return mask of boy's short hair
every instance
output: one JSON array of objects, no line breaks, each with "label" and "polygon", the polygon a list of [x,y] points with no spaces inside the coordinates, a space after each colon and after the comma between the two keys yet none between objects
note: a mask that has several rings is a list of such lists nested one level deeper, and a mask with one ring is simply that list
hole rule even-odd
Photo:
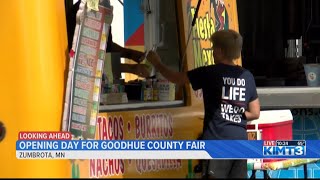
[{"label": "boy's short hair", "polygon": [[234,60],[240,57],[242,48],[243,40],[242,36],[237,32],[233,30],[229,29],[230,30],[224,30],[218,31],[212,34],[210,38],[210,42],[211,41],[213,45],[212,47],[215,48],[221,48],[223,54],[227,59]]}]

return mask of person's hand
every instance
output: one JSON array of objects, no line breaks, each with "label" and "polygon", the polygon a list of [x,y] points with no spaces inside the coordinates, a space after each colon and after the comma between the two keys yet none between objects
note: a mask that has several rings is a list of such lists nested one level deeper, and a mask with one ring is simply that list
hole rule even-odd
[{"label": "person's hand", "polygon": [[131,59],[138,63],[142,62],[145,58],[145,53],[138,51],[133,50],[131,53]]},{"label": "person's hand", "polygon": [[159,55],[154,51],[149,51],[146,58],[147,58],[148,61],[155,66],[161,63],[161,59]]},{"label": "person's hand", "polygon": [[148,78],[150,75],[150,71],[148,70],[148,66],[145,64],[136,64],[134,67],[134,74],[135,74],[141,77]]}]

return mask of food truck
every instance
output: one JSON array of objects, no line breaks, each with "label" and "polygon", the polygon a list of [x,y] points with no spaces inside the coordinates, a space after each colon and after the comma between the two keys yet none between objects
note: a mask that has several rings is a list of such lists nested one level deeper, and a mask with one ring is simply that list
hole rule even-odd
[{"label": "food truck", "polygon": [[[104,140],[135,140],[146,139],[150,140],[165,139],[181,140],[186,139],[196,139],[201,135],[203,118],[203,114],[201,92],[194,93],[190,86],[178,87],[164,79],[157,73],[156,78],[144,80],[134,76],[123,81],[116,79],[117,69],[113,67],[115,61],[119,61],[119,56],[107,53],[104,65],[105,78],[104,93],[100,93],[100,105],[95,127],[95,134],[82,133],[75,124],[79,124],[77,119],[71,119],[69,128],[76,138],[92,138]],[[214,23],[212,16],[208,16],[210,1],[203,2],[198,12],[200,19],[194,22],[197,29],[192,29],[192,20],[195,15],[198,1],[181,1],[163,0],[161,1],[146,1],[142,4],[138,1],[125,1],[124,4],[129,3],[131,9],[144,7],[140,13],[141,20],[130,20],[130,25],[135,26],[139,34],[139,28],[144,27],[144,31],[139,38],[144,39],[142,51],[150,49],[156,44],[157,52],[163,57],[162,61],[177,70],[193,68],[213,64],[211,45],[209,41],[210,35],[215,31],[214,26],[208,26]],[[97,178],[114,177],[161,177],[165,178],[194,177],[193,170],[198,161],[176,159],[170,160],[160,160],[129,160],[109,159],[77,161],[72,162],[72,172],[77,177],[93,177]],[[229,9],[230,13],[226,15],[231,21],[226,26],[238,30],[237,15],[235,9]],[[201,31],[206,31],[202,39],[195,39],[190,35],[189,44],[187,43],[190,33],[194,34]],[[127,46],[131,48],[137,48],[140,44],[133,42],[129,38]],[[82,42],[81,38],[84,31],[79,31],[79,42]],[[230,8],[236,8],[235,2],[230,2]],[[110,19],[117,13],[110,13],[106,19]],[[83,44],[74,47],[76,53]],[[130,18],[140,15],[130,13]],[[71,113],[78,112],[76,107]],[[198,59],[197,63],[190,59]],[[193,48],[192,44],[196,45],[197,49]],[[208,25],[199,27],[204,23]],[[197,53],[195,58],[193,52]],[[83,22],[86,22],[85,15]],[[77,60],[77,54],[74,59]],[[130,29],[135,27],[127,27]]]},{"label": "food truck", "polygon": [[[12,1],[2,8],[3,15],[10,14],[11,18],[4,19],[1,37],[5,43],[1,45],[4,54],[0,74],[1,81],[4,85],[0,92],[2,102],[0,113],[0,156],[1,162],[0,177],[45,177],[90,178],[144,178],[148,177],[175,178],[193,178],[199,175],[194,171],[199,162],[195,160],[130,160],[112,159],[90,160],[17,160],[14,150],[19,131],[54,131],[65,130],[70,131],[75,139],[128,140],[146,139],[150,140],[165,139],[181,140],[190,139],[198,139],[202,132],[203,114],[202,95],[201,91],[194,92],[190,85],[180,87],[170,83],[157,74],[156,79],[145,79],[127,74],[122,79],[113,79],[119,70],[109,62],[119,59],[119,55],[104,53],[108,32],[104,29],[98,28],[92,19],[105,25],[107,29],[112,23],[112,18],[117,15],[112,9],[112,4],[96,4],[88,0],[89,5],[82,1],[82,10],[89,8],[91,13],[80,12],[73,43],[74,52],[69,53],[68,48],[66,18],[68,7],[73,5],[72,1],[31,1],[27,3]],[[213,64],[211,45],[208,39],[212,33],[221,29],[232,29],[239,31],[237,1],[233,0],[143,0],[124,0],[125,20],[125,31],[128,37],[125,45],[130,48],[137,49],[142,51],[149,50],[155,45],[164,63],[177,70],[184,71],[198,67]],[[293,130],[288,132],[289,138],[312,139],[319,139],[319,101],[319,87],[257,87],[262,109],[268,112],[256,122],[261,122],[262,126],[253,124],[252,139],[258,139],[258,132],[267,132],[278,133],[282,128],[271,126],[281,125]],[[319,177],[320,171],[316,160],[283,161],[250,163],[247,167],[252,167],[247,174],[252,175],[251,170],[260,170],[271,177],[302,177],[304,171],[311,177]],[[99,56],[92,56],[96,63],[95,65],[82,61],[80,52],[100,52]],[[94,74],[92,79],[81,77],[87,72]],[[88,40],[94,36],[101,46],[94,46],[95,42]],[[92,101],[84,101],[84,97],[92,97]],[[98,64],[98,59],[104,59],[103,63]],[[311,164],[304,167],[305,171],[301,170],[302,165]],[[240,58],[236,63],[242,65]],[[81,71],[77,69],[82,62]],[[129,59],[126,63],[132,63]],[[269,120],[276,116],[282,116]]]}]

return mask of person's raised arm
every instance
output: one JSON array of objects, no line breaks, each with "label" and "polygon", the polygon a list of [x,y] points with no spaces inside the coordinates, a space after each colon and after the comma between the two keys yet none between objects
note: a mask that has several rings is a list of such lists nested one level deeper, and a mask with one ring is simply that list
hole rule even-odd
[{"label": "person's raised arm", "polygon": [[183,85],[190,82],[189,81],[189,80],[186,72],[177,72],[172,70],[162,63],[160,58],[157,53],[156,53],[153,51],[149,51],[149,52],[146,58],[161,74],[163,76],[168,80],[173,83],[181,85]]},{"label": "person's raised arm", "polygon": [[131,73],[137,75],[141,77],[148,78],[150,74],[150,73],[147,68],[147,65],[143,64],[120,64],[120,71],[126,73]]},{"label": "person's raised arm", "polygon": [[135,50],[122,47],[119,45],[113,42],[112,41],[112,46],[111,51],[114,52],[120,52],[121,56],[122,57],[134,60],[135,62],[139,63],[143,60],[144,54],[145,53]]}]

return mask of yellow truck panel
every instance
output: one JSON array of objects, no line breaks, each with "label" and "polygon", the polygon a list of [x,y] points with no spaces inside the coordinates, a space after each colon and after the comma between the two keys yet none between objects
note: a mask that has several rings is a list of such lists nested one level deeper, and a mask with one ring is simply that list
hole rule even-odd
[{"label": "yellow truck panel", "polygon": [[1,49],[0,81],[2,85],[0,89],[0,120],[4,125],[6,129],[6,135],[0,145],[0,177],[4,178],[17,177],[70,177],[70,171],[67,170],[68,165],[67,161],[53,160],[17,160],[15,150],[15,143],[17,140],[19,131],[60,131],[65,85],[65,74],[67,66],[67,38],[66,33],[65,10],[63,1],[49,0],[44,1],[36,0],[23,1],[23,0],[6,1],[1,7],[2,25],[0,29]]}]

